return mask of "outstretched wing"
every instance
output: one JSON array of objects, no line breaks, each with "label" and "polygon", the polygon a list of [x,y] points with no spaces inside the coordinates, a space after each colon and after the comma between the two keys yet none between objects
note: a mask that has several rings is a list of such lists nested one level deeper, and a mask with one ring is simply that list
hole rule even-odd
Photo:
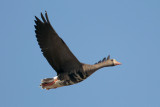
[{"label": "outstretched wing", "polygon": [[36,29],[35,31],[38,43],[40,46],[42,52],[44,56],[52,67],[54,68],[57,73],[58,74],[66,72],[69,72],[75,68],[79,67],[81,64],[77,59],[72,53],[63,40],[60,38],[51,25],[48,18],[47,11],[45,14],[45,19],[42,13],[41,14],[42,21],[38,18],[35,16],[36,19],[35,22],[36,23],[35,28]]}]

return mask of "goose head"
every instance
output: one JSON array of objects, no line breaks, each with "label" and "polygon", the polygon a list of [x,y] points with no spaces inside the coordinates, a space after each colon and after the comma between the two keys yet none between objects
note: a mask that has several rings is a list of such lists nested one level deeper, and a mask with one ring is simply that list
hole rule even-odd
[{"label": "goose head", "polygon": [[115,59],[110,59],[110,55],[108,55],[106,62],[106,66],[113,66],[120,65],[123,64],[119,62]]},{"label": "goose head", "polygon": [[120,65],[123,64],[119,62],[115,59],[109,59],[106,61],[106,65],[114,66],[118,65]]}]

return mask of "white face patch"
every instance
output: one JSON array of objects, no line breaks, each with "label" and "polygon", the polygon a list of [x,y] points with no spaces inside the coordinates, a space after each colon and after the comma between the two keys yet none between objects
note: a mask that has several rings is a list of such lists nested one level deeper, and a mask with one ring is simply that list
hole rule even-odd
[{"label": "white face patch", "polygon": [[113,60],[113,61],[114,66],[117,61],[114,59]]},{"label": "white face patch", "polygon": [[113,60],[113,64],[116,65],[120,65],[122,64],[114,59]]}]

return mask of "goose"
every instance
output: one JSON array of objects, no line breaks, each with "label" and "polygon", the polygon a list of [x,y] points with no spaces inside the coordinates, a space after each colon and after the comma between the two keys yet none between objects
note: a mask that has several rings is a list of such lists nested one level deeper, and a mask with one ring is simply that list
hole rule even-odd
[{"label": "goose", "polygon": [[41,84],[40,85],[42,89],[47,89],[45,90],[53,89],[64,86],[72,85],[80,82],[84,80],[100,68],[114,66],[122,64],[114,59],[110,59],[110,55],[97,63],[93,64],[93,65],[82,63],[75,57],[66,44],[58,35],[51,25],[46,11],[45,12],[45,18],[41,12],[41,16],[42,20],[35,16],[35,26],[34,24],[35,29],[36,37],[39,45],[44,56],[53,69],[57,72],[57,76],[56,76],[52,78],[46,78],[41,80]]}]

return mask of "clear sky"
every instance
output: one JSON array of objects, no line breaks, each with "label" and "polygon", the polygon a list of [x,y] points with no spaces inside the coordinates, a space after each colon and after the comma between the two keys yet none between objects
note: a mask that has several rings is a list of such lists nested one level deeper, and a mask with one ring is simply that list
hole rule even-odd
[{"label": "clear sky", "polygon": [[[160,0],[47,0],[43,1],[37,0],[0,0],[0,47],[0,107],[160,107]],[[40,12],[45,13],[45,9],[47,11],[51,23],[59,35],[66,43],[77,58],[82,62],[92,64],[106,57],[110,54],[112,59],[113,58],[122,63],[124,65],[108,68],[104,68],[98,71],[86,80],[78,84],[47,91],[48,90],[42,90],[39,86],[41,78],[53,77],[57,74],[50,66],[42,54],[36,40],[34,29],[34,16],[40,17]]]}]

